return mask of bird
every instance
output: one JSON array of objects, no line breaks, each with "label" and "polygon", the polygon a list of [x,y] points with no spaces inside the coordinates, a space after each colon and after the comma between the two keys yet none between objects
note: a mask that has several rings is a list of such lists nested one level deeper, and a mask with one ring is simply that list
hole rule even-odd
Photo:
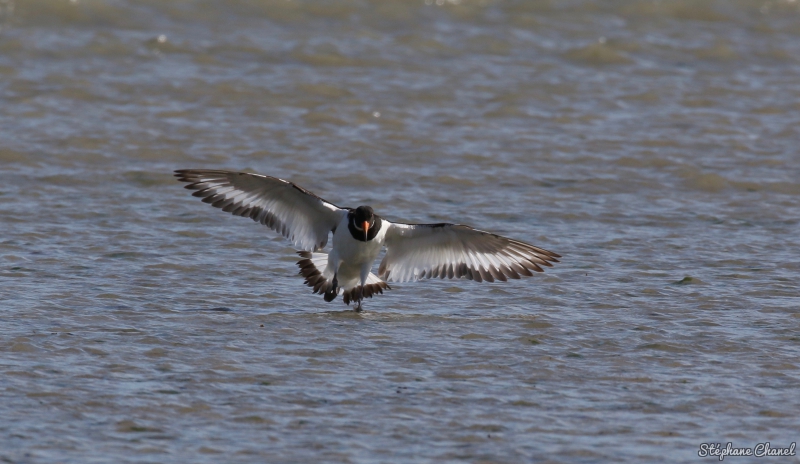
[{"label": "bird", "polygon": [[[364,299],[391,289],[388,282],[403,282],[434,278],[463,278],[480,282],[506,281],[532,275],[559,262],[560,255],[525,242],[455,223],[411,224],[390,221],[376,214],[370,206],[364,205],[355,208],[339,207],[292,182],[274,177],[252,173],[205,169],[182,169],[174,171],[174,176],[204,202],[237,216],[248,217],[289,239],[299,250],[298,272],[315,294],[322,294],[325,302],[332,302],[340,293],[345,304],[353,303],[355,311],[362,312]],[[372,271],[375,261],[385,246],[386,252],[375,275]],[[332,232],[332,245],[328,253],[321,252],[325,247]]]}]

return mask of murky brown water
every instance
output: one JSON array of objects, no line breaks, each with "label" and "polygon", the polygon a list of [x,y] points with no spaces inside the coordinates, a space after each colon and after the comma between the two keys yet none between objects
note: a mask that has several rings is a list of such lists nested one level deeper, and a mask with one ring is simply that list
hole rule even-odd
[{"label": "murky brown water", "polygon": [[[794,0],[746,1],[344,1],[248,1],[0,0],[0,458],[6,462],[364,462],[695,461],[700,442],[785,446],[798,439],[800,327],[800,5]],[[259,225],[200,204],[170,176],[176,168],[246,169],[287,178],[340,205],[370,204],[387,219],[467,223],[534,243],[564,255],[562,263],[542,276],[501,285],[447,280],[406,284],[370,301],[360,316],[310,293],[296,274],[294,249]]]}]

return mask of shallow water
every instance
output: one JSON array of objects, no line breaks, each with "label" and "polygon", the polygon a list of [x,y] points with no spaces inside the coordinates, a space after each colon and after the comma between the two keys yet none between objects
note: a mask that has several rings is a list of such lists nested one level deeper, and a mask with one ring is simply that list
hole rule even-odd
[{"label": "shallow water", "polygon": [[[0,418],[0,458],[6,462],[314,462],[501,462],[694,461],[701,442],[787,446],[799,437],[800,292],[797,287],[800,203],[800,5],[795,1],[396,1],[0,1]],[[339,301],[328,304],[301,284],[293,247],[261,226],[203,205],[170,176],[173,168],[245,169],[292,180],[340,206],[370,205],[390,220],[466,223],[533,243],[563,255],[562,264],[530,279],[495,284],[441,280],[402,285],[365,303],[366,312],[356,315]]]}]

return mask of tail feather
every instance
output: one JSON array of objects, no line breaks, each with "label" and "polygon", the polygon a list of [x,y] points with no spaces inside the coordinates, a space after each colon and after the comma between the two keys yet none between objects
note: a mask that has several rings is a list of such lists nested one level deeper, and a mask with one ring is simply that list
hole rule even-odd
[{"label": "tail feather", "polygon": [[363,287],[357,286],[343,292],[343,300],[345,304],[349,304],[352,301],[358,301],[360,295],[364,298],[370,298],[376,294],[383,294],[384,289],[390,290],[392,288],[386,283],[373,274],[370,274],[370,277],[374,277],[375,283],[370,283],[369,277],[366,284]]},{"label": "tail feather", "polygon": [[[332,287],[332,273],[327,272],[328,255],[324,253],[313,253],[305,251],[299,251],[298,253],[302,259],[296,263],[300,269],[299,274],[305,278],[305,284],[312,288],[314,293],[323,294],[325,301],[329,302],[336,298],[337,294]],[[374,274],[370,273],[367,278],[364,287],[358,286],[348,289],[339,288],[337,292],[342,294],[344,303],[349,304],[362,298],[370,298],[376,294],[382,294],[384,289],[392,289],[389,285]]]},{"label": "tail feather", "polygon": [[[382,281],[379,283],[364,285],[364,291],[363,298],[372,298],[372,295],[383,294],[383,290],[391,290],[392,288],[386,282]],[[357,287],[354,287],[349,290],[345,290],[342,296],[342,300],[344,300],[344,304],[350,304],[351,301],[358,301],[358,293],[362,286]]]}]

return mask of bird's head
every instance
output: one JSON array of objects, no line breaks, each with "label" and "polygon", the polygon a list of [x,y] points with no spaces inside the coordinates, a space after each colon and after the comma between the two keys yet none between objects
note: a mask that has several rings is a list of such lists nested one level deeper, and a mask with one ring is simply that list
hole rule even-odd
[{"label": "bird's head", "polygon": [[360,206],[355,209],[353,217],[353,226],[359,231],[364,231],[365,242],[367,239],[367,235],[370,228],[374,226],[375,222],[375,216],[373,210],[370,206]]}]

